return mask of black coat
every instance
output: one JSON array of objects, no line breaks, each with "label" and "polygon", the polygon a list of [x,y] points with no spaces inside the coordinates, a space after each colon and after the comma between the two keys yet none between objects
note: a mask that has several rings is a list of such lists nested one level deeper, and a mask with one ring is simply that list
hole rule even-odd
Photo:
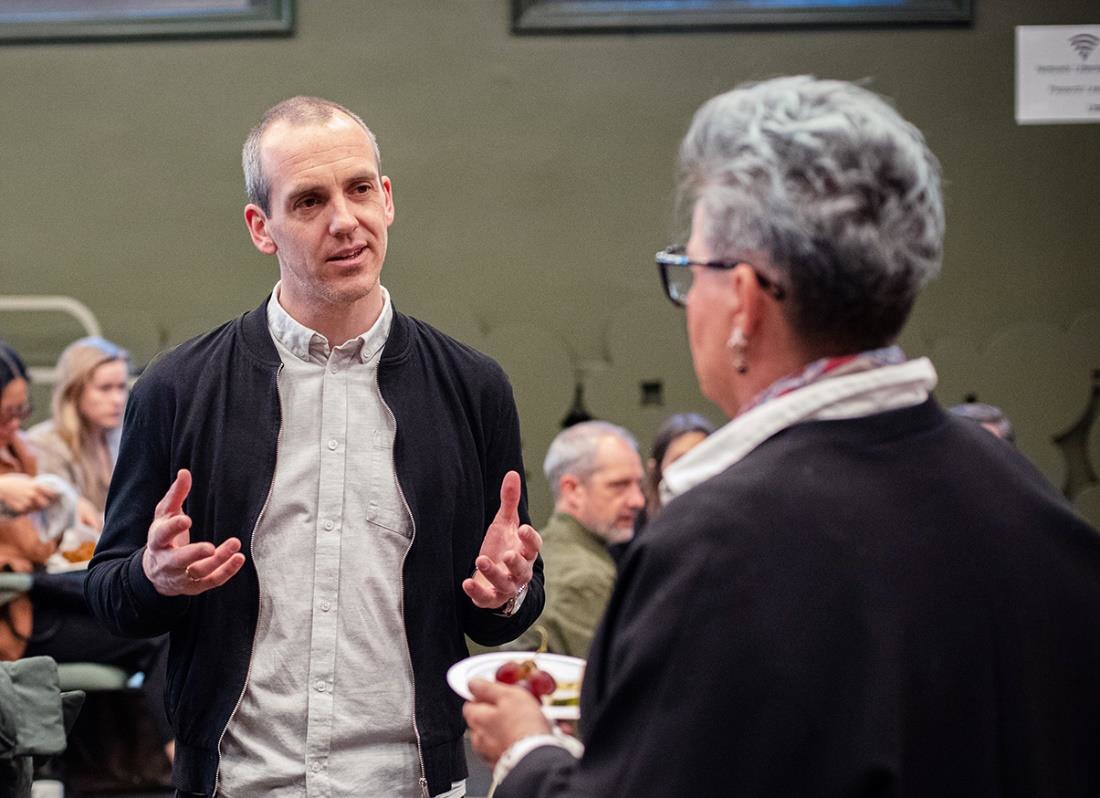
[{"label": "black coat", "polygon": [[[259,588],[250,552],[251,537],[273,482],[280,421],[277,377],[281,362],[267,328],[266,301],[257,309],[171,351],[150,366],[136,384],[127,407],[122,444],[108,499],[104,532],[89,569],[85,592],[91,609],[112,632],[133,637],[171,633],[167,702],[177,736],[174,782],[179,789],[210,794],[215,784],[220,739],[244,686],[258,614]],[[394,454],[397,477],[414,521],[415,536],[403,570],[405,628],[414,672],[416,715],[429,790],[435,795],[466,775],[462,746],[461,699],[447,688],[444,676],[449,665],[467,655],[464,634],[486,646],[513,640],[537,617],[543,606],[542,561],[537,561],[528,594],[517,615],[507,618],[475,607],[461,590],[461,581],[471,575],[486,529],[498,509],[501,480],[508,470],[523,471],[517,414],[508,381],[497,363],[420,322],[396,311],[378,370],[379,391],[397,420]],[[242,570],[221,587],[193,598],[160,596],[143,573],[142,554],[155,507],[181,467],[191,469],[194,482],[184,510],[194,519],[190,538],[218,544],[230,536],[240,536],[246,559]],[[518,508],[522,523],[528,523],[525,493]]]},{"label": "black coat", "polygon": [[505,780],[496,798],[660,796],[779,798],[944,797],[1094,798],[1100,794],[1100,538],[1018,453],[971,422],[948,417],[932,402],[859,419],[804,423],[776,435],[729,469],[671,502],[629,554],[593,649],[582,692],[582,723],[588,751],[579,763],[555,747],[535,749]]}]

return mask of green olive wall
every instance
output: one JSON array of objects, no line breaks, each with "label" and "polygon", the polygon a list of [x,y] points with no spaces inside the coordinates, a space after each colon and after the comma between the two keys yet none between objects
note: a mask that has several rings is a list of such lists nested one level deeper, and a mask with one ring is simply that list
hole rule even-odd
[{"label": "green olive wall", "polygon": [[[360,112],[377,133],[398,209],[383,279],[400,307],[498,356],[513,377],[522,413],[535,520],[550,509],[539,466],[580,376],[591,413],[629,425],[646,446],[658,421],[673,410],[696,409],[720,418],[695,388],[680,315],[660,294],[651,255],[674,235],[671,205],[674,151],[693,111],[703,100],[744,80],[792,72],[870,81],[922,129],[944,165],[949,220],[944,274],[922,296],[902,342],[911,354],[931,354],[940,366],[942,401],[953,404],[969,391],[1010,410],[1025,450],[1057,485],[1080,472],[1052,441],[1084,413],[1100,351],[1100,125],[1017,126],[1014,120],[1015,25],[1100,23],[1094,0],[978,0],[973,26],[512,37],[507,1],[300,0],[293,38],[14,45],[0,47],[0,294],[71,294],[95,311],[107,336],[130,348],[140,366],[156,352],[256,305],[276,280],[276,263],[253,250],[243,225],[239,149],[244,135],[266,107],[287,96],[306,92],[333,98]],[[0,332],[42,366],[79,330],[62,316],[26,316],[0,313]],[[665,405],[641,407],[640,380],[662,380]],[[1076,450],[1100,452],[1095,424]],[[1082,507],[1100,507],[1092,488],[1084,489]]]}]

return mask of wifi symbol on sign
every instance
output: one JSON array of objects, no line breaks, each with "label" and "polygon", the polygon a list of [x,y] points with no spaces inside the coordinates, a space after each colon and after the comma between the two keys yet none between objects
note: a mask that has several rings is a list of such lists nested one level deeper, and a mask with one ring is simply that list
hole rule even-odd
[{"label": "wifi symbol on sign", "polygon": [[1088,59],[1092,52],[1100,42],[1100,38],[1094,35],[1085,33],[1072,36],[1069,40],[1070,44],[1080,56],[1083,61]]}]

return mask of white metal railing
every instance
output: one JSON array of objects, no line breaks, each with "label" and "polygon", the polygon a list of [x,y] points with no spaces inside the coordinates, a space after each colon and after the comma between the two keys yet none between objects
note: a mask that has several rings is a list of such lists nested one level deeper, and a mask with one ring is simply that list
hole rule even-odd
[{"label": "white metal railing", "polygon": [[[101,327],[93,312],[83,303],[72,297],[61,295],[0,295],[0,311],[20,311],[37,312],[41,311],[66,313],[75,319],[84,329],[87,336],[102,336]],[[56,366],[42,367],[31,366],[29,370],[32,381],[53,385],[56,381]]]}]

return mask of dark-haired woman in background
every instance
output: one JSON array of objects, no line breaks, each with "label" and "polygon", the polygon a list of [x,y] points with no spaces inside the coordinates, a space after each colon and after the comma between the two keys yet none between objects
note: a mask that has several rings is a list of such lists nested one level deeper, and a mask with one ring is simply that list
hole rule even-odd
[{"label": "dark-haired woman in background", "polygon": [[640,523],[655,518],[662,507],[660,487],[665,470],[703,440],[714,431],[714,426],[707,418],[695,413],[678,413],[667,418],[656,433],[646,465],[646,478],[644,488],[646,503],[644,514],[640,514]]},{"label": "dark-haired woman in background", "polygon": [[[29,375],[24,362],[14,350],[0,340],[0,473],[5,479],[5,490],[0,496],[0,571],[30,573],[43,567],[55,548],[53,544],[42,539],[29,513],[50,506],[58,497],[56,492],[33,481],[37,473],[35,458],[20,434],[21,425],[31,414],[29,399]],[[0,659],[13,660],[22,657],[33,627],[31,601],[22,595],[0,607]]]},{"label": "dark-haired woman in background", "polygon": [[[95,662],[145,674],[142,686],[154,730],[170,757],[172,734],[164,708],[164,677],[167,639],[126,639],[107,633],[88,612],[83,595],[84,570],[51,574],[45,570],[47,561],[58,548],[57,540],[43,540],[29,513],[16,513],[10,509],[0,515],[0,569],[34,574],[30,594],[17,598],[0,608],[0,659],[11,660],[32,656],[49,656],[60,662]],[[19,427],[30,415],[28,370],[17,352],[0,341],[0,474],[34,478],[38,472],[35,455],[24,439]]]}]

